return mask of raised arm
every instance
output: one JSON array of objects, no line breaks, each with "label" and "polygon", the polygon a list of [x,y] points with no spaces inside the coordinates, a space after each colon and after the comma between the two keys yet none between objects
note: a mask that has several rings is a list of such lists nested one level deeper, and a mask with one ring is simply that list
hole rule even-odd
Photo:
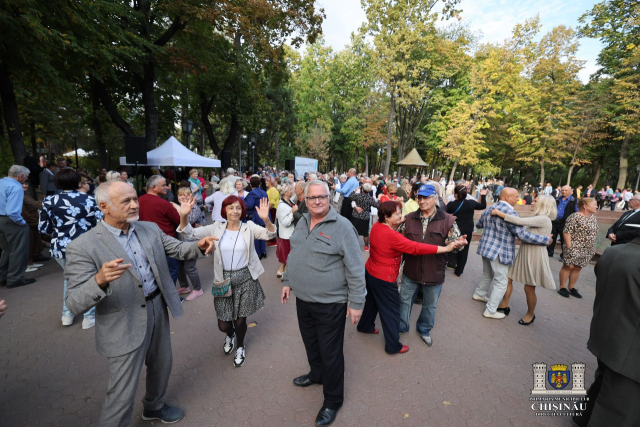
[{"label": "raised arm", "polygon": [[550,242],[549,236],[543,235],[534,234],[525,230],[522,226],[518,226],[509,223],[505,223],[507,227],[512,234],[516,236],[522,241],[526,243],[537,245],[541,245],[548,246]]}]

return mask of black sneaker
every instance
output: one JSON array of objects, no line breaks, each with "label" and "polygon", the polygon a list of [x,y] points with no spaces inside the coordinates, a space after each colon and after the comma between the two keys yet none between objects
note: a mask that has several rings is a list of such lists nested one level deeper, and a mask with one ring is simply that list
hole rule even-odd
[{"label": "black sneaker", "polygon": [[227,335],[225,335],[225,342],[223,348],[225,355],[229,355],[235,348],[235,333],[230,337]]},{"label": "black sneaker", "polygon": [[22,281],[11,284],[7,284],[7,289],[11,289],[19,287],[28,285],[33,283],[36,282],[36,279],[29,278],[27,279],[23,279]]},{"label": "black sneaker", "polygon": [[564,297],[569,298],[571,294],[570,293],[566,288],[560,288],[558,291],[559,294]]},{"label": "black sneaker", "polygon": [[582,296],[575,287],[569,291],[572,296],[578,298],[582,298]]},{"label": "black sneaker", "polygon": [[245,347],[244,346],[242,347],[238,347],[234,360],[234,366],[237,367],[241,367],[244,363],[246,359]]},{"label": "black sneaker", "polygon": [[171,406],[164,404],[162,408],[158,410],[154,411],[148,410],[144,410],[142,415],[142,419],[147,421],[152,420],[159,420],[163,423],[175,423],[181,420],[184,416],[184,411],[176,407]]}]

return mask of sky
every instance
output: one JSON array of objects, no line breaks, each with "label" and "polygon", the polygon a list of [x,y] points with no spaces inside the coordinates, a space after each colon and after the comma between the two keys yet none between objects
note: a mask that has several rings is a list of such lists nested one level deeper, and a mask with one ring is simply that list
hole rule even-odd
[{"label": "sky", "polygon": [[[461,14],[462,22],[468,22],[474,32],[479,31],[482,35],[481,42],[501,42],[511,36],[511,31],[515,25],[539,14],[542,26],[540,34],[545,34],[555,26],[562,25],[577,28],[578,18],[595,4],[597,0],[462,0],[457,8],[464,10]],[[365,14],[361,7],[360,0],[318,0],[315,6],[325,8],[326,19],[323,24],[323,36],[326,44],[339,51],[350,42],[350,35],[358,29],[365,20]],[[586,61],[580,77],[583,82],[587,82],[589,78],[597,69],[596,58],[601,49],[599,40],[583,38],[580,42],[580,48],[577,55],[578,59]]]}]

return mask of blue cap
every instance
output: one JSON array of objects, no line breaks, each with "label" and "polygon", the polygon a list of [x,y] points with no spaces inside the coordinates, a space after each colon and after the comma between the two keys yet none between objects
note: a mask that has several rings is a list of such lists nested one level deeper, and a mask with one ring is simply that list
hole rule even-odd
[{"label": "blue cap", "polygon": [[425,184],[420,187],[418,192],[417,195],[419,196],[423,196],[427,197],[434,196],[437,194],[434,186],[433,185]]}]

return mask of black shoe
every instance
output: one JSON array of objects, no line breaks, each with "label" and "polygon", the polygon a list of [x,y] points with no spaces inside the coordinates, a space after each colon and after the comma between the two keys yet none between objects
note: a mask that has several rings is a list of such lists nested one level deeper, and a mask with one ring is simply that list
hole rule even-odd
[{"label": "black shoe", "polygon": [[570,291],[569,291],[572,296],[578,298],[582,298],[582,296],[578,291],[576,288],[572,288],[574,289],[570,289]]},{"label": "black shoe", "polygon": [[423,298],[416,298],[416,301],[415,299],[414,304],[423,304]]},{"label": "black shoe", "polygon": [[452,270],[456,270],[454,269],[458,266],[451,264],[448,263],[446,266],[446,268]]},{"label": "black shoe", "polygon": [[322,407],[317,416],[315,422],[315,426],[328,426],[332,424],[335,420],[337,415],[338,410],[331,409],[326,407]]},{"label": "black shoe", "polygon": [[37,281],[35,280],[37,279],[24,279],[23,281],[14,283],[15,284],[7,285],[7,289],[11,289],[27,285],[31,284]]},{"label": "black shoe", "polygon": [[50,257],[46,257],[46,256],[39,255],[39,256],[33,258],[33,261],[36,262],[45,262],[50,260]]},{"label": "black shoe", "polygon": [[184,416],[184,411],[176,407],[171,406],[164,404],[162,408],[158,410],[153,411],[149,410],[144,410],[142,416],[142,420],[159,420],[163,423],[175,423],[181,420]]},{"label": "black shoe", "polygon": [[503,308],[497,308],[497,311],[505,314],[505,316],[508,316],[510,312],[510,307],[507,307]]},{"label": "black shoe", "polygon": [[524,322],[523,319],[521,319],[517,322],[521,325],[528,325],[532,324],[535,320],[535,314],[532,319],[528,322]]},{"label": "black shoe", "polygon": [[310,380],[308,375],[303,375],[293,379],[293,384],[299,387],[307,387],[314,384],[320,384],[318,383]]},{"label": "black shoe", "polygon": [[563,263],[565,262],[563,261],[565,261],[563,256],[561,255],[560,254],[559,261]]},{"label": "black shoe", "polygon": [[570,292],[565,288],[560,288],[557,292],[562,296],[568,298],[570,297]]},{"label": "black shoe", "polygon": [[6,281],[2,281],[1,283],[0,281],[0,286],[4,286],[5,287],[7,286],[7,282]]},{"label": "black shoe", "polygon": [[547,255],[549,256],[547,257],[553,258],[554,254],[552,253]]}]

